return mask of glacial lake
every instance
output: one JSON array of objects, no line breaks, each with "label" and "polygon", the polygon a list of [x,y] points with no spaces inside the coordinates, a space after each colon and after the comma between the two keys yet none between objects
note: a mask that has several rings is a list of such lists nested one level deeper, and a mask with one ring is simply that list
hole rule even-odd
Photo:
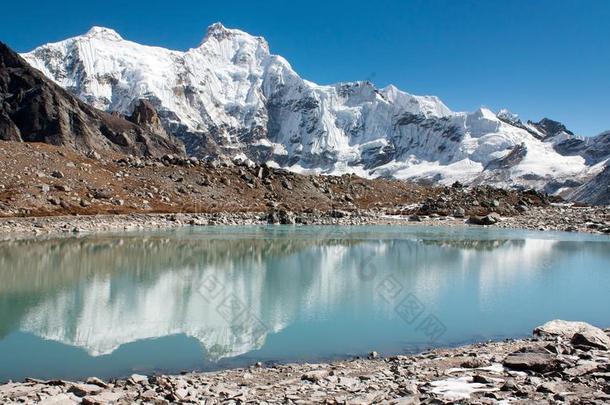
[{"label": "glacial lake", "polygon": [[372,350],[384,355],[410,353],[440,346],[451,346],[490,339],[527,336],[535,326],[552,319],[583,320],[602,327],[610,326],[610,237],[578,234],[488,229],[379,226],[356,227],[284,226],[210,227],[5,242],[0,243],[0,381],[29,377],[46,378],[115,377],[138,373],[169,373],[248,366],[259,361],[265,363],[303,361],[312,362],[368,355]]}]

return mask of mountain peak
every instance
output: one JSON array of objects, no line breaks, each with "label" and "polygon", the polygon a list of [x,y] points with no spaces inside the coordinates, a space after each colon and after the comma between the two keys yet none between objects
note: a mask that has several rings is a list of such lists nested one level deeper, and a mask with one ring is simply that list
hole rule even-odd
[{"label": "mountain peak", "polygon": [[207,29],[206,34],[203,40],[201,41],[200,46],[204,45],[207,42],[211,39],[215,39],[216,41],[220,42],[226,39],[240,38],[240,40],[244,40],[244,39],[248,42],[257,42],[261,44],[265,48],[268,50],[268,45],[266,41],[263,37],[257,36],[252,35],[246,32],[242,31],[238,29],[226,28],[221,22],[217,22],[210,25]]},{"label": "mountain peak", "polygon": [[496,116],[501,120],[508,123],[513,124],[519,123],[520,121],[519,115],[514,113],[504,107],[497,112]]},{"label": "mountain peak", "polygon": [[222,33],[227,33],[229,30],[220,22],[215,22],[208,27],[207,31],[207,35],[212,35]]},{"label": "mountain peak", "polygon": [[204,38],[201,43],[202,45],[210,39],[213,38],[219,41],[224,40],[222,39],[228,38],[236,34],[246,34],[241,31],[233,29],[229,29],[224,26],[221,22],[217,22],[210,25],[207,29],[206,34]]},{"label": "mountain peak", "polygon": [[124,39],[114,30],[109,28],[98,26],[93,26],[85,35],[86,37],[100,39],[116,41],[120,41]]},{"label": "mountain peak", "polygon": [[549,136],[555,136],[564,133],[568,135],[575,135],[572,131],[568,130],[566,126],[562,123],[545,117],[537,123],[529,121],[527,123],[534,125],[545,132]]},{"label": "mountain peak", "polygon": [[477,117],[477,118],[490,120],[495,121],[497,121],[497,117],[495,113],[488,108],[486,107],[480,107],[472,114]]}]

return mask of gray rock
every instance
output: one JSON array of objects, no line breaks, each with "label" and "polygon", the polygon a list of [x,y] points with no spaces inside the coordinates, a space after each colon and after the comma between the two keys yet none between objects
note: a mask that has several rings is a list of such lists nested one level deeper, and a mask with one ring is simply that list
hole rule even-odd
[{"label": "gray rock", "polygon": [[474,216],[470,217],[468,221],[470,224],[479,225],[493,225],[495,224],[500,220],[494,215],[491,214],[483,217],[478,216]]},{"label": "gray rock", "polygon": [[148,381],[148,377],[144,375],[136,374],[132,374],[129,379],[130,380],[127,380],[133,384],[138,384],[147,383]]},{"label": "gray rock", "polygon": [[65,185],[56,185],[55,188],[56,190],[64,192],[70,192],[72,191],[70,187]]},{"label": "gray rock", "polygon": [[599,349],[606,350],[610,349],[610,337],[604,333],[601,329],[593,327],[593,329],[586,329],[575,333],[571,339],[571,343],[576,346],[582,346],[595,348]]},{"label": "gray rock", "polygon": [[397,398],[389,401],[389,404],[396,405],[416,405],[420,404],[420,399],[416,396],[405,396],[403,397]]},{"label": "gray rock", "polygon": [[525,352],[516,352],[508,355],[505,359],[503,363],[504,366],[510,369],[520,371],[530,371],[542,373],[557,370],[558,366],[558,363],[556,359],[553,355],[547,353]]},{"label": "gray rock", "polygon": [[280,224],[288,225],[292,225],[296,223],[296,218],[294,213],[290,211],[284,209],[280,209],[279,214],[279,220]]},{"label": "gray rock", "polygon": [[464,218],[466,214],[466,212],[464,208],[458,207],[453,212],[453,216],[456,218]]},{"label": "gray rock", "polygon": [[522,204],[520,204],[516,206],[516,210],[521,213],[524,213],[528,211],[529,209],[526,205]]},{"label": "gray rock", "polygon": [[98,189],[93,191],[93,197],[97,199],[111,199],[113,196],[112,191],[108,189]]},{"label": "gray rock", "polygon": [[349,212],[341,210],[335,209],[331,211],[330,211],[329,215],[333,218],[343,218],[348,217],[350,216]]},{"label": "gray rock", "polygon": [[83,397],[82,402],[83,405],[106,405],[115,403],[124,396],[122,393],[108,391],[104,391],[96,395]]},{"label": "gray rock", "polygon": [[87,384],[96,385],[103,388],[108,388],[109,386],[109,384],[108,384],[102,380],[96,377],[90,377],[85,380],[85,381]]},{"label": "gray rock", "polygon": [[537,336],[546,337],[552,337],[560,336],[570,340],[574,334],[582,329],[590,325],[584,322],[580,322],[568,321],[556,319],[548,322],[542,325],[537,327],[533,330],[533,334]]},{"label": "gray rock", "polygon": [[565,374],[571,377],[576,377],[591,373],[598,369],[598,363],[592,361],[584,360],[580,360],[576,366],[568,369],[564,370],[564,374]]},{"label": "gray rock", "polygon": [[99,160],[101,159],[101,155],[97,152],[92,150],[93,151],[90,151],[85,155],[89,158],[95,160]]},{"label": "gray rock", "polygon": [[584,322],[578,322],[559,320],[552,320],[534,329],[533,333],[538,336],[545,337],[561,337],[565,339],[571,340],[573,344],[582,346],[593,347],[605,350],[610,349],[610,337],[601,329]]},{"label": "gray rock", "polygon": [[79,397],[83,397],[89,395],[94,395],[102,392],[102,387],[93,384],[89,384],[83,383],[85,384],[73,384],[68,390],[68,392],[72,393]]},{"label": "gray rock", "polygon": [[488,365],[488,362],[482,359],[477,357],[473,357],[473,358],[463,361],[460,366],[466,368],[479,368]]},{"label": "gray rock", "polygon": [[70,405],[77,404],[78,402],[72,399],[69,395],[65,394],[58,394],[60,395],[53,396],[45,399],[37,403],[40,405]]},{"label": "gray rock", "polygon": [[538,392],[557,394],[568,391],[567,390],[565,386],[565,385],[559,382],[545,382],[536,388]]},{"label": "gray rock", "polygon": [[280,222],[279,215],[278,211],[274,210],[270,211],[267,217],[267,222],[270,224],[279,224]]},{"label": "gray rock", "polygon": [[283,187],[289,190],[293,190],[293,186],[291,182],[286,179],[283,179],[282,182],[281,181]]},{"label": "gray rock", "polygon": [[329,375],[329,371],[325,369],[320,369],[322,370],[313,370],[306,373],[301,376],[301,380],[309,381],[313,383],[316,383]]}]

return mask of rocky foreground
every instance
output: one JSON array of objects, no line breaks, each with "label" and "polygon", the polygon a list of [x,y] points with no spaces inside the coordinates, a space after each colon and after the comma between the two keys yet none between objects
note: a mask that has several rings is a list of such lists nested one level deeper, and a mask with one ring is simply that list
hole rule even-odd
[{"label": "rocky foreground", "polygon": [[610,329],[604,331],[585,323],[556,320],[535,329],[533,338],[471,345],[453,349],[440,349],[416,355],[379,358],[372,352],[369,358],[323,364],[293,364],[266,366],[258,364],[248,368],[208,373],[194,373],[171,376],[163,375],[147,376],[137,375],[113,381],[104,381],[93,377],[81,382],[29,380],[0,386],[0,403],[80,404],[167,404],[171,403],[228,404],[253,403],[404,404],[610,404]]}]

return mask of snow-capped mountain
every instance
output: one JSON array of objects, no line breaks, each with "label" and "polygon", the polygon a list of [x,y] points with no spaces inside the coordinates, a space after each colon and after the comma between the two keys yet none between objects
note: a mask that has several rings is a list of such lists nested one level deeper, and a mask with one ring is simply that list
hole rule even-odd
[{"label": "snow-capped mountain", "polygon": [[411,95],[392,86],[380,89],[366,81],[321,86],[301,78],[283,57],[271,54],[266,40],[217,23],[210,26],[200,45],[185,52],[141,45],[124,39],[112,29],[95,27],[84,35],[42,46],[22,56],[57,83],[99,109],[130,115],[138,99],[147,99],[156,107],[166,129],[182,139],[189,153],[201,156],[224,156],[278,165],[295,171],[338,174],[353,173],[368,177],[386,176],[442,182],[489,183],[506,187],[534,187],[565,195],[603,171],[610,153],[607,143],[578,138],[560,124],[550,120],[524,123],[506,110],[497,114],[483,108],[471,113],[453,112],[437,97]]}]

